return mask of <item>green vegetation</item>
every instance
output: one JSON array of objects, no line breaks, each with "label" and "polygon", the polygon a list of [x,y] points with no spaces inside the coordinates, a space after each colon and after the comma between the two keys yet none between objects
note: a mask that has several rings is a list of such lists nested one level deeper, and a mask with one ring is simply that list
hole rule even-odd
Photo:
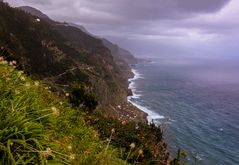
[{"label": "green vegetation", "polygon": [[152,123],[150,124],[146,123],[137,123],[133,122],[121,121],[116,118],[112,118],[104,117],[99,113],[95,113],[86,117],[87,123],[93,126],[100,134],[100,138],[103,140],[110,141],[111,145],[119,149],[121,154],[121,159],[126,160],[133,164],[140,164],[144,165],[149,164],[155,165],[153,164],[167,164],[169,161],[169,154],[166,150],[167,146],[164,142],[162,137],[163,133],[161,128]]},{"label": "green vegetation", "polygon": [[[169,160],[169,154],[166,150],[167,145],[163,142],[162,135],[162,130],[154,124],[128,122],[106,117],[101,114],[96,112],[86,116],[83,109],[72,109],[70,104],[52,94],[48,87],[38,81],[33,81],[22,72],[14,69],[16,61],[8,62],[1,57],[0,60],[0,145],[0,163],[3,164],[118,164],[123,164],[127,163],[138,164],[167,164]],[[77,84],[75,89],[82,89],[86,90],[83,84]],[[99,136],[95,130],[99,131]]]},{"label": "green vegetation", "polygon": [[[184,150],[178,149],[177,156],[177,157],[173,159],[170,163],[170,165],[189,165],[187,159],[187,154]],[[196,165],[196,163],[194,164]]]},{"label": "green vegetation", "polygon": [[[22,73],[12,68],[15,66],[9,66],[1,56],[0,61],[0,118],[0,164],[85,164],[122,164],[125,162],[117,158],[117,152],[110,147],[106,150],[107,145],[99,140],[97,132],[85,124],[82,111],[73,110],[69,104],[53,95],[45,86],[37,81],[33,81]],[[14,65],[16,62],[14,61],[9,63],[10,65]]]},{"label": "green vegetation", "polygon": [[[22,11],[9,7],[6,3],[0,2],[0,127],[0,164],[54,164],[113,165],[117,165],[130,163],[135,164],[168,164],[170,159],[167,150],[167,146],[163,141],[161,128],[153,124],[131,122],[115,118],[108,118],[108,111],[112,110],[111,114],[115,112],[114,107],[126,102],[127,90],[127,80],[128,74],[122,74],[115,62],[108,49],[104,47],[101,40],[93,38],[74,27],[59,25],[42,20],[38,22],[35,17]],[[181,161],[181,151],[173,163],[178,165]],[[102,111],[92,112],[98,105]],[[68,96],[67,100],[62,96]]]},{"label": "green vegetation", "polygon": [[109,50],[105,47],[100,39],[97,39],[81,31],[80,29],[62,24],[58,22],[41,20],[40,22],[36,21],[37,17],[31,15],[19,9],[9,7],[6,3],[0,2],[0,20],[1,24],[0,29],[0,46],[3,46],[8,51],[8,55],[4,55],[7,60],[15,60],[19,63],[18,67],[28,74],[37,79],[41,79],[50,86],[57,92],[63,94],[73,82],[82,82],[90,86],[97,97],[99,104],[104,105],[114,104],[118,105],[121,101],[126,101],[127,93],[127,77],[123,77],[118,67],[115,63]]},{"label": "green vegetation", "polygon": [[69,96],[69,101],[73,106],[74,107],[81,107],[88,111],[88,112],[92,112],[96,107],[98,105],[98,101],[96,100],[96,96],[88,89],[84,83],[76,83],[76,82],[72,85]]}]

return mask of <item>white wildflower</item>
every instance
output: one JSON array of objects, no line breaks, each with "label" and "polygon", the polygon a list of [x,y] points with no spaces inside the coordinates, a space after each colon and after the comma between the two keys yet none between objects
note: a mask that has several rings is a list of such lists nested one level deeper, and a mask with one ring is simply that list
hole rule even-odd
[{"label": "white wildflower", "polygon": [[110,131],[113,133],[115,133],[115,129],[114,128]]},{"label": "white wildflower", "polygon": [[17,75],[20,76],[25,72],[22,71],[18,71]]},{"label": "white wildflower", "polygon": [[9,64],[11,66],[13,66],[14,65],[12,61],[10,61]]},{"label": "white wildflower", "polygon": [[143,154],[143,150],[140,149],[138,153],[140,154],[138,155],[142,155]]},{"label": "white wildflower", "polygon": [[135,143],[131,143],[130,146],[132,149],[135,148]]},{"label": "white wildflower", "polygon": [[37,86],[39,86],[39,81],[34,81],[34,85]]},{"label": "white wildflower", "polygon": [[25,81],[27,79],[23,76],[20,76],[20,80]]},{"label": "white wildflower", "polygon": [[5,65],[9,63],[5,60],[1,61],[0,60],[0,64],[1,64]]},{"label": "white wildflower", "polygon": [[43,157],[47,158],[48,157],[52,154],[52,152],[51,148],[48,147],[45,151],[42,152]]},{"label": "white wildflower", "polygon": [[72,150],[72,146],[70,144],[68,147],[67,145],[67,148],[70,152]]},{"label": "white wildflower", "polygon": [[30,83],[28,81],[25,85],[26,87],[30,87]]},{"label": "white wildflower", "polygon": [[13,65],[16,65],[17,63],[14,59],[12,62]]},{"label": "white wildflower", "polygon": [[56,107],[52,106],[54,107],[51,107],[51,109],[54,115],[58,116],[59,115],[59,111]]},{"label": "white wildflower", "polygon": [[73,154],[72,153],[69,157],[70,160],[74,160],[75,159],[75,155]]}]

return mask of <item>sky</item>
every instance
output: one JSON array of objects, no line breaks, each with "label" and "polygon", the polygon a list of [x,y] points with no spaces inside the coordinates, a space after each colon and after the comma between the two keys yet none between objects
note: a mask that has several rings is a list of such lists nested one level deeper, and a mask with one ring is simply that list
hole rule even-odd
[{"label": "sky", "polygon": [[178,56],[182,56],[186,55],[193,56],[235,56],[239,55],[239,18],[239,0],[66,0],[4,0],[12,6],[31,6],[40,10],[54,20],[74,23],[85,26],[89,32],[106,38],[129,50],[137,56],[149,57]]}]

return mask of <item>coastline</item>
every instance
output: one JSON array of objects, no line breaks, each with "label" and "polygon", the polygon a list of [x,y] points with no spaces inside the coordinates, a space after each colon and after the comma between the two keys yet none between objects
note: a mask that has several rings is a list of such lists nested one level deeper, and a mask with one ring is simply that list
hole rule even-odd
[{"label": "coastline", "polygon": [[142,96],[139,91],[136,90],[135,82],[133,81],[144,78],[143,77],[143,75],[139,73],[136,69],[132,68],[132,65],[131,68],[131,72],[133,76],[134,77],[129,78],[128,81],[129,83],[128,88],[130,95],[128,95],[127,100],[127,102],[131,104],[135,107],[140,111],[144,113],[145,113],[147,122],[153,122],[155,120],[160,119],[164,119],[165,117],[158,114],[154,112],[145,106],[139,104],[134,101],[135,99],[139,99]]},{"label": "coastline", "polygon": [[[134,67],[139,64],[141,64],[143,63],[139,63],[137,64],[133,64],[135,65],[130,66],[131,70],[131,78],[128,79],[129,84],[128,87],[129,92],[130,90],[130,95],[128,95],[127,100],[127,102],[134,106],[137,110],[142,112],[146,115],[145,118],[144,118],[147,123],[151,123],[158,119],[164,119],[165,117],[158,114],[154,112],[148,108],[144,106],[134,102],[132,99],[140,99],[141,95],[142,96],[139,91],[136,90],[136,86],[134,81],[140,79],[144,78],[142,74],[140,74],[137,70],[132,67]],[[167,163],[167,165],[169,165],[171,160],[173,160],[172,153],[169,152],[168,147],[167,149],[166,147],[165,152],[169,153],[169,160]],[[155,123],[155,124],[159,126],[161,124],[159,123]],[[146,63],[150,63],[154,61],[149,61]],[[166,145],[167,147],[167,144],[165,142],[165,140],[163,140]],[[144,62],[145,64],[145,61]]]},{"label": "coastline", "polygon": [[110,107],[113,111],[114,112],[110,115],[112,116],[123,123],[127,123],[128,121],[141,122],[148,122],[148,114],[131,101],[129,99],[130,97],[134,97],[135,95],[134,91],[131,89],[130,82],[136,78],[137,74],[135,74],[130,64],[128,64],[129,68],[127,69],[128,85],[128,93],[126,97],[126,101],[116,106],[112,106]]}]

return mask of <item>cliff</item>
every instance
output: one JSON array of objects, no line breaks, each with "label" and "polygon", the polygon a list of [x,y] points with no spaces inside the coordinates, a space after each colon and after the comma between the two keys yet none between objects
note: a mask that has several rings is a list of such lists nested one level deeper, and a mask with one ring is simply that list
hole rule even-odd
[{"label": "cliff", "polygon": [[0,18],[1,22],[0,33],[0,44],[5,46],[11,54],[6,58],[15,60],[20,64],[19,68],[23,68],[26,72],[36,78],[42,79],[51,86],[53,90],[55,90],[59,93],[63,93],[74,81],[79,82],[83,82],[90,86],[102,105],[116,105],[126,101],[127,91],[126,84],[127,78],[123,76],[121,71],[114,61],[110,51],[103,45],[102,41],[87,34],[75,27],[70,26],[50,20],[47,16],[43,15],[44,19],[36,17],[22,11],[11,8],[1,3],[1,13]]},{"label": "cliff", "polygon": [[[161,128],[153,124],[149,124],[145,122],[145,114],[126,102],[128,80],[129,75],[123,71],[131,72],[129,66],[134,60],[130,53],[115,45],[94,37],[78,28],[65,23],[53,21],[45,15],[38,17],[25,12],[18,8],[11,8],[6,4],[0,2],[0,90],[0,119],[1,124],[0,139],[0,163],[5,164],[48,164],[123,164],[127,163],[138,164],[169,164],[169,154],[166,150],[167,146],[164,142]],[[96,98],[99,104],[97,111],[93,110],[97,103]],[[82,96],[86,102],[73,102],[81,100]],[[139,123],[133,121],[144,121]],[[119,64],[120,60],[123,65]]]},{"label": "cliff", "polygon": [[[109,41],[103,38],[94,35],[87,31],[83,26],[65,22],[63,23],[52,20],[47,16],[40,11],[34,8],[26,6],[18,8],[37,17],[38,18],[42,19],[48,23],[59,33],[63,36],[66,41],[68,46],[84,54],[84,59],[83,63],[92,66],[97,69],[102,73],[100,76],[101,78],[90,75],[89,74],[91,85],[89,86],[93,86],[94,91],[100,99],[100,102],[104,109],[109,109],[108,113],[115,116],[115,111],[117,111],[116,117],[126,113],[130,113],[130,118],[137,115],[136,120],[142,120],[146,119],[146,114],[139,110],[135,107],[128,103],[126,99],[131,93],[128,89],[128,78],[133,77],[131,70],[130,65],[136,64],[138,60],[128,51]],[[124,108],[120,109],[117,108],[119,105]],[[110,89],[107,91],[102,91],[105,89]],[[130,112],[133,111],[134,113]]]}]

